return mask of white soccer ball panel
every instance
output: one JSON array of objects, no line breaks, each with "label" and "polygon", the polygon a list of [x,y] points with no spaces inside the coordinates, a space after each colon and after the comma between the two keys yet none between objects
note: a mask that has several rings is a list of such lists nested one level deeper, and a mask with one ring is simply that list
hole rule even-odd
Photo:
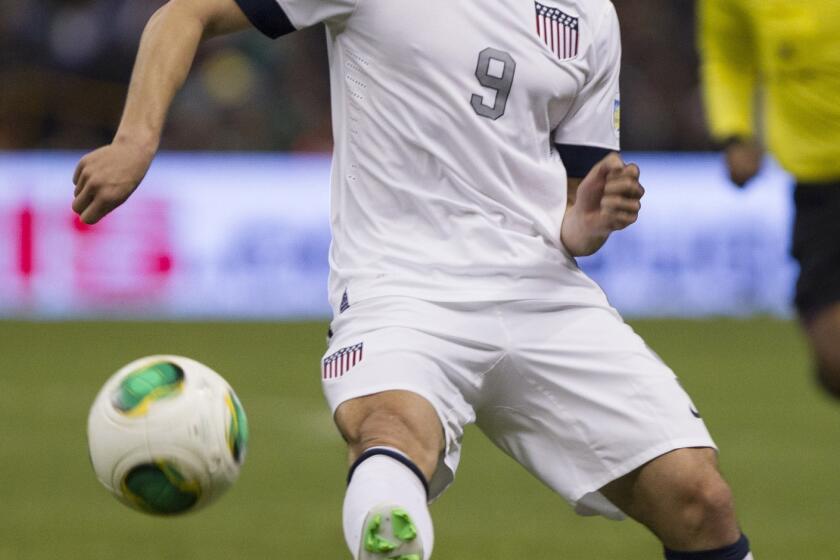
[{"label": "white soccer ball panel", "polygon": [[106,382],[94,401],[88,420],[88,435],[91,460],[98,479],[123,502],[149,513],[170,514],[193,511],[214,501],[237,479],[243,459],[248,435],[247,421],[238,400],[227,382],[213,370],[194,360],[178,356],[161,355],[142,358],[123,367]]}]

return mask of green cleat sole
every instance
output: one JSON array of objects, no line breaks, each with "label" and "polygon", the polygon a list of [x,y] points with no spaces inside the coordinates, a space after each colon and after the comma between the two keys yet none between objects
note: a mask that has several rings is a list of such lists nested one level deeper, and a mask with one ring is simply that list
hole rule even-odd
[{"label": "green cleat sole", "polygon": [[377,553],[387,553],[396,549],[398,545],[387,540],[379,535],[382,523],[382,518],[381,514],[375,514],[370,520],[365,530],[364,539],[364,546],[367,551]]},{"label": "green cleat sole", "polygon": [[371,510],[365,522],[359,556],[359,560],[423,560],[423,546],[416,526],[406,510],[398,506],[383,504]]},{"label": "green cleat sole", "polygon": [[[391,510],[392,528],[394,535],[400,540],[404,542],[412,542],[417,536],[417,529],[407,512],[400,508]],[[398,560],[414,560],[407,557],[405,558],[398,558]]]}]

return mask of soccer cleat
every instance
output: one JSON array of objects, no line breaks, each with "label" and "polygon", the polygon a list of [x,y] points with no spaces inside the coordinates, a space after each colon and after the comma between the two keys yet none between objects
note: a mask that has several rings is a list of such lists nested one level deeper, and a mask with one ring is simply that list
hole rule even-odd
[{"label": "soccer cleat", "polygon": [[416,527],[408,513],[400,507],[395,505],[382,504],[373,508],[368,514],[364,523],[364,531],[357,560],[423,560],[423,548]]}]

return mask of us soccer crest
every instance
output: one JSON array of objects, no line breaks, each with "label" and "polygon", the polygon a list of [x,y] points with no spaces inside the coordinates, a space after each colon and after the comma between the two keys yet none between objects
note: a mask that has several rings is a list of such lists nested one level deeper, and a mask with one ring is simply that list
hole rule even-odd
[{"label": "us soccer crest", "polygon": [[342,348],[323,359],[322,366],[322,380],[337,379],[343,377],[349,370],[363,360],[363,342],[354,345]]},{"label": "us soccer crest", "polygon": [[569,60],[578,56],[580,40],[580,26],[579,18],[566,13],[557,8],[535,2],[536,24],[536,32],[550,50],[561,60]]}]

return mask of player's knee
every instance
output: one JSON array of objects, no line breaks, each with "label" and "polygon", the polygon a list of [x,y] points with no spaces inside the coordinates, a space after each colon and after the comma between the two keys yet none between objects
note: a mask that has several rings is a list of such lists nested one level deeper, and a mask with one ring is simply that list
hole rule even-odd
[{"label": "player's knee", "polygon": [[715,473],[686,480],[678,490],[678,498],[681,505],[676,521],[680,524],[680,531],[686,538],[691,539],[699,537],[714,537],[718,535],[722,538],[733,531],[735,520],[733,498],[730,487],[715,470]]},{"label": "player's knee", "polygon": [[840,399],[840,346],[836,343],[840,335],[840,304],[822,310],[811,316],[804,323],[811,347],[815,364],[815,370],[816,378],[821,387],[832,397]]},{"label": "player's knee", "polygon": [[443,444],[442,428],[436,414],[429,404],[423,402],[431,411],[424,408],[386,406],[366,407],[359,412],[351,413],[352,418],[347,418],[347,413],[338,418],[340,428],[350,450],[351,461],[372,447],[390,447],[398,450],[407,455],[429,479],[435,471]]},{"label": "player's knee", "polygon": [[399,413],[389,410],[376,410],[366,415],[359,424],[355,439],[349,442],[352,447],[361,451],[370,447],[380,445],[400,445],[413,444],[417,435],[403,416]]},{"label": "player's knee", "polygon": [[373,413],[366,418],[360,427],[358,439],[350,444],[352,452],[357,455],[373,447],[391,447],[399,450],[406,454],[429,477],[433,473],[438,461],[439,450],[435,439],[424,433],[418,433],[406,419],[399,414],[387,411]]},{"label": "player's knee", "polygon": [[816,369],[816,373],[817,379],[821,387],[831,396],[840,400],[840,359],[835,360],[821,360]]}]

